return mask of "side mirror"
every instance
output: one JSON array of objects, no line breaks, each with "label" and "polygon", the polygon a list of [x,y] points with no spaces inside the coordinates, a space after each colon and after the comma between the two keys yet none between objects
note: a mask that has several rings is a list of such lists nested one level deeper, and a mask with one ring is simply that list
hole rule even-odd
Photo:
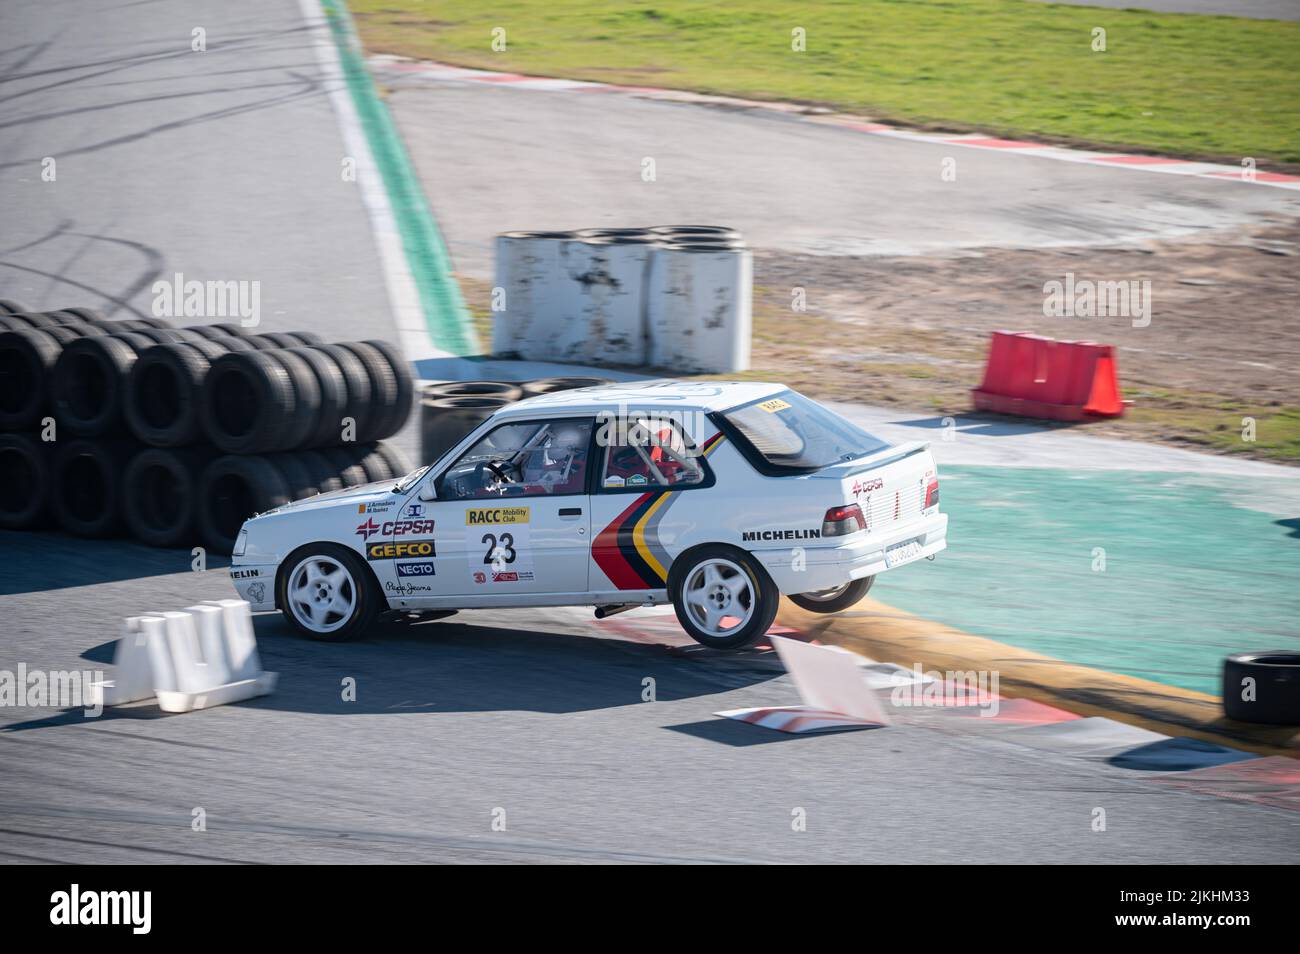
[{"label": "side mirror", "polygon": [[418,494],[418,499],[423,502],[434,502],[437,498],[435,486],[435,482],[430,480],[425,482]]}]

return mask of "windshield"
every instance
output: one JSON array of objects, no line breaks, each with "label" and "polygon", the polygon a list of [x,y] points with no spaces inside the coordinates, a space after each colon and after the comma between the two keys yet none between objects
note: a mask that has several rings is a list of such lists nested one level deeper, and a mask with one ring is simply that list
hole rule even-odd
[{"label": "windshield", "polygon": [[429,469],[431,465],[424,465],[400,479],[394,488],[394,492],[403,492],[422,477]]},{"label": "windshield", "polygon": [[775,396],[758,400],[726,412],[721,416],[735,428],[768,467],[781,470],[808,471],[874,453],[890,445],[815,402],[794,391],[786,390]]}]

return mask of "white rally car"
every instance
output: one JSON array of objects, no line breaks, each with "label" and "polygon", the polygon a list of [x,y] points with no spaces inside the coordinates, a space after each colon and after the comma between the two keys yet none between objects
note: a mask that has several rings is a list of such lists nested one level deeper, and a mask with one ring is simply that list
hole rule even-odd
[{"label": "white rally car", "polygon": [[742,648],[765,633],[773,621],[781,592],[810,611],[835,612],[859,601],[879,572],[935,554],[945,547],[947,516],[939,512],[937,468],[926,443],[890,446],[801,394],[775,384],[659,380],[554,392],[503,407],[440,459],[402,478],[300,500],[246,521],[237,538],[231,570],[235,588],[256,612],[279,608],[296,629],[314,639],[341,640],[359,636],[382,611],[573,605],[595,606],[597,616],[671,600],[681,625],[698,643],[717,648]]}]

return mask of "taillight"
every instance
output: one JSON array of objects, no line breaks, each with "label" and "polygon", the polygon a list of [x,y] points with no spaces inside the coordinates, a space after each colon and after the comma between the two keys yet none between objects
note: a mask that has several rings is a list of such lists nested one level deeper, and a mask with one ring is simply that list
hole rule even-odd
[{"label": "taillight", "polygon": [[849,534],[866,529],[866,522],[861,509],[857,503],[828,509],[825,515],[821,531],[823,536],[832,536]]},{"label": "taillight", "polygon": [[937,477],[933,477],[926,486],[924,509],[929,509],[939,503],[939,482]]}]

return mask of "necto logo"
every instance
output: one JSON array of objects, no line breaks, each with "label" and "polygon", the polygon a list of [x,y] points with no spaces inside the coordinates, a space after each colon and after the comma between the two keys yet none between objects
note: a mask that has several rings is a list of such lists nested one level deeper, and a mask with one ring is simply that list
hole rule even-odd
[{"label": "necto logo", "polygon": [[400,563],[395,565],[396,571],[398,577],[414,577],[431,576],[435,575],[434,563],[429,562],[422,563]]}]

